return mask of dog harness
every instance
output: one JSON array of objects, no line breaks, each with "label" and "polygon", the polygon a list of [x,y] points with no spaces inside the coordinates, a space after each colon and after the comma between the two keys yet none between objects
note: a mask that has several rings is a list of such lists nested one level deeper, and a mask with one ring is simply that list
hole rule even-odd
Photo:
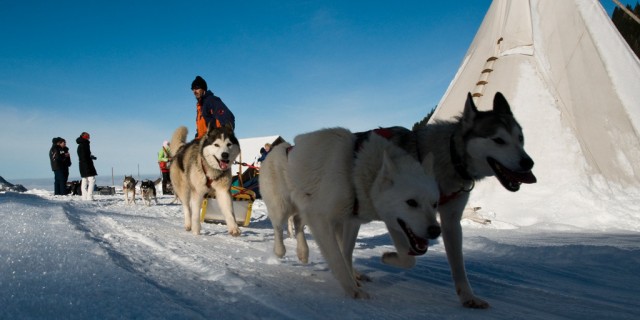
[{"label": "dog harness", "polygon": [[463,192],[468,192],[472,191],[475,185],[475,180],[471,176],[466,169],[466,166],[462,158],[456,151],[454,137],[453,133],[450,138],[450,154],[452,162],[456,171],[461,178],[466,181],[470,181],[469,186],[470,187],[466,187],[467,183],[463,183],[460,189],[450,194],[443,194],[441,189],[441,195],[439,201],[439,205],[443,205],[455,199]]},{"label": "dog harness", "polygon": [[367,141],[371,133],[374,133],[388,140],[390,140],[393,136],[393,131],[388,128],[380,128],[372,130],[363,132],[354,133],[356,140],[354,148],[354,158],[362,148],[363,143]]}]

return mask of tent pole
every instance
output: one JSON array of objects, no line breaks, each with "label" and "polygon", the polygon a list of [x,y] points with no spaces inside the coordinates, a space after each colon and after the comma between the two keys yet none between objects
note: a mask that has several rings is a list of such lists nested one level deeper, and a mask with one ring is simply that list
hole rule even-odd
[{"label": "tent pole", "polygon": [[626,13],[639,24],[640,24],[640,18],[639,18],[632,12],[621,3],[617,0],[611,0]]}]

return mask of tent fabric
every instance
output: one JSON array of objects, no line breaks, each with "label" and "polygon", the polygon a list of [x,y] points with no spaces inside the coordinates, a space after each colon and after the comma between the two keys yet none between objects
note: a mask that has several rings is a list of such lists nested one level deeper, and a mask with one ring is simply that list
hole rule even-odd
[{"label": "tent fabric", "polygon": [[[494,0],[464,58],[461,66],[430,120],[447,120],[461,114],[468,91],[473,94],[476,104],[482,110],[490,109],[495,92],[501,91],[511,104],[513,112],[525,131],[526,149],[538,152],[531,156],[537,160],[534,170],[539,178],[549,174],[548,181],[564,176],[589,176],[589,180],[603,181],[608,185],[627,187],[640,185],[640,62],[617,31],[599,2],[595,0],[546,1],[542,0]],[[550,148],[565,149],[568,158],[558,159],[545,158]],[[558,138],[540,133],[559,123]]]},{"label": "tent fabric", "polygon": [[[249,138],[245,138],[239,139],[241,149],[241,153],[235,161],[251,164],[256,164],[257,159],[260,157],[260,149],[264,147],[265,143],[269,143],[273,144],[283,139],[281,138],[283,137],[276,135],[272,136],[257,137]],[[248,169],[248,167],[242,166],[236,164],[232,166],[232,171],[234,175],[238,173],[240,169],[243,172]]]}]

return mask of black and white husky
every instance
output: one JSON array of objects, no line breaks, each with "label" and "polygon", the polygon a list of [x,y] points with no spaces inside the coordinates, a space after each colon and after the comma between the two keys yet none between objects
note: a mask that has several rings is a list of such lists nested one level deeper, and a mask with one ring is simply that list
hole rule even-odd
[{"label": "black and white husky", "polygon": [[187,128],[183,126],[175,130],[170,145],[178,150],[174,155],[170,170],[171,180],[175,194],[180,200],[183,206],[185,230],[197,235],[200,233],[200,210],[204,199],[207,194],[214,192],[220,208],[224,216],[229,233],[233,236],[239,236],[240,232],[234,216],[230,190],[232,179],[231,169],[232,163],[240,153],[240,145],[231,127],[215,128],[210,128],[204,136],[199,139],[186,143]]},{"label": "black and white husky", "polygon": [[126,205],[127,204],[135,204],[136,191],[136,187],[137,181],[131,176],[125,176],[125,177],[123,181],[123,191]]},{"label": "black and white husky", "polygon": [[368,132],[360,142],[358,136],[343,128],[332,128],[299,135],[294,139],[295,147],[288,152],[290,145],[283,143],[274,147],[262,166],[260,175],[261,191],[270,218],[274,226],[275,236],[274,253],[281,258],[285,252],[282,240],[283,225],[290,216],[295,217],[298,258],[305,263],[308,258],[308,249],[302,230],[303,223],[309,227],[320,250],[334,275],[348,295],[354,298],[367,298],[368,294],[362,289],[358,281],[360,276],[352,268],[352,255],[360,225],[375,220],[380,220],[385,223],[397,250],[408,255],[421,255],[427,252],[429,239],[436,239],[441,233],[436,218],[436,207],[439,196],[437,185],[430,169],[424,170],[416,158],[399,147],[381,132]]},{"label": "black and white husky", "polygon": [[[453,121],[438,121],[416,130],[419,155],[431,153],[435,156],[433,168],[441,195],[438,208],[441,220],[442,235],[456,290],[460,301],[465,307],[476,308],[486,308],[490,305],[485,301],[475,296],[468,281],[464,265],[462,250],[462,230],[460,221],[475,181],[494,175],[506,189],[513,192],[518,191],[522,183],[535,183],[536,179],[531,170],[535,163],[524,149],[524,139],[522,129],[512,114],[509,104],[501,93],[497,93],[494,98],[492,111],[478,111],[469,93],[462,115]],[[383,262],[407,268],[412,267],[415,263],[415,257],[398,252],[385,254]],[[423,159],[423,166],[429,166],[429,162]]]},{"label": "black and white husky", "polygon": [[156,185],[160,179],[153,181],[146,179],[141,182],[140,188],[141,192],[141,197],[145,205],[150,206],[152,198],[154,200],[157,205],[158,203],[156,193]]}]

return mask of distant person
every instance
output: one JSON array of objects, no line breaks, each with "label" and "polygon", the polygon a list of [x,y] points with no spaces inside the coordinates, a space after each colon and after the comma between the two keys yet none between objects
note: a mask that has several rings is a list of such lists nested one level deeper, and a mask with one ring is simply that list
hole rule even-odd
[{"label": "distant person", "polygon": [[206,81],[201,76],[196,76],[195,80],[192,83],[191,88],[197,101],[196,132],[196,139],[198,139],[205,134],[209,126],[218,127],[229,125],[235,130],[235,118],[233,114],[219,97],[215,96],[212,91],[208,90]]},{"label": "distant person", "polygon": [[264,147],[260,149],[260,154],[262,155],[258,158],[257,162],[262,163],[266,158],[271,148],[271,144],[269,143],[265,143]]},{"label": "distant person", "polygon": [[86,132],[82,132],[80,136],[75,140],[78,144],[77,152],[78,156],[80,174],[82,178],[81,187],[81,191],[83,200],[92,201],[93,199],[93,193],[95,186],[95,177],[97,174],[93,161],[98,159],[92,155],[90,148],[90,134]]},{"label": "distant person", "polygon": [[71,159],[69,151],[69,149],[66,144],[66,140],[62,138],[60,138],[60,140],[59,144],[62,149],[62,151],[63,155],[64,153],[62,171],[63,169],[64,186],[63,193],[67,195],[66,186],[69,175],[69,169],[72,163],[71,164]]},{"label": "distant person", "polygon": [[66,146],[66,141],[60,137],[56,137],[52,139],[52,146],[49,152],[49,157],[52,170],[54,173],[54,195],[66,195],[66,185],[69,173],[69,167],[71,164],[70,156],[68,152],[68,148]]},{"label": "distant person", "polygon": [[162,147],[158,153],[158,161],[160,169],[162,176],[162,194],[173,194],[168,188],[167,186],[170,181],[170,162],[172,158],[170,148],[170,144],[168,141],[164,141]]}]

